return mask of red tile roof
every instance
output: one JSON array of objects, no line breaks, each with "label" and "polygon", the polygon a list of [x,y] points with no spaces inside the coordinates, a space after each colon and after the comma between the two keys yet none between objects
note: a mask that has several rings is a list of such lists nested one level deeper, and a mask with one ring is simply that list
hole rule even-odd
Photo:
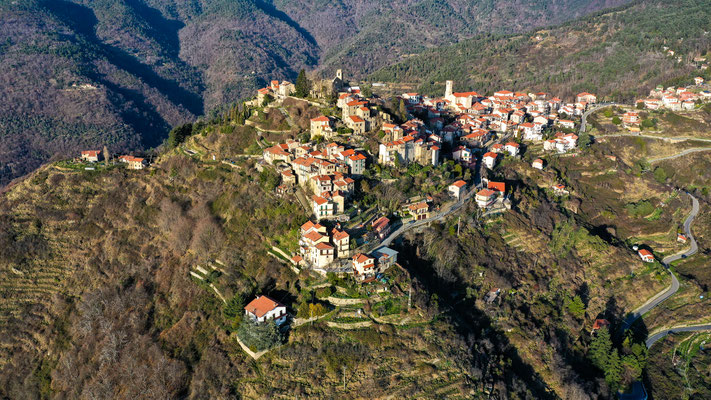
[{"label": "red tile roof", "polygon": [[257,317],[260,318],[267,314],[268,312],[273,310],[278,307],[282,307],[284,305],[266,296],[258,296],[257,298],[251,301],[248,305],[244,307],[245,310],[253,314]]},{"label": "red tile roof", "polygon": [[487,189],[489,189],[504,193],[506,192],[506,186],[504,182],[497,182],[489,181],[487,185]]},{"label": "red tile roof", "polygon": [[483,189],[477,193],[477,197],[478,196],[490,197],[495,195],[495,193],[493,190],[487,189]]},{"label": "red tile roof", "polygon": [[460,188],[466,186],[466,182],[462,180],[459,180],[455,182],[450,186],[454,186]]}]

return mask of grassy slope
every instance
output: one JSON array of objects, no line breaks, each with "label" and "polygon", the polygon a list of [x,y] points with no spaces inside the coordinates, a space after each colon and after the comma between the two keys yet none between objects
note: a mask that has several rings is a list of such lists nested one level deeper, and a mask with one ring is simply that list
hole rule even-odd
[{"label": "grassy slope", "polygon": [[[487,92],[501,89],[543,91],[567,97],[581,91],[588,91],[618,99],[631,98],[661,82],[692,74],[691,59],[700,52],[708,51],[710,37],[704,33],[711,30],[711,13],[708,1],[688,0],[673,3],[650,0],[637,2],[613,12],[603,12],[552,28],[515,36],[482,36],[447,47],[436,48],[376,72],[370,77],[374,80],[417,82],[425,93],[442,94],[445,79],[454,79],[462,90],[470,88],[483,92]],[[665,44],[684,58],[681,64],[662,53]]]}]

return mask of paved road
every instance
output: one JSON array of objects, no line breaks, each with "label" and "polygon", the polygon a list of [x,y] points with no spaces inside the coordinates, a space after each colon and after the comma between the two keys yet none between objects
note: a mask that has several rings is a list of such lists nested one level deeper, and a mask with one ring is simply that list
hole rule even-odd
[{"label": "paved road", "polygon": [[711,151],[711,147],[707,148],[694,148],[685,150],[677,154],[669,156],[651,159],[647,161],[650,163],[650,164],[671,159],[673,159],[688,155],[694,153],[698,152]]},{"label": "paved road", "polygon": [[666,257],[661,261],[672,277],[672,284],[666,289],[655,296],[646,303],[634,310],[625,320],[623,326],[623,330],[628,329],[632,324],[636,320],[675,294],[679,289],[679,282],[676,276],[669,268],[669,264],[682,258],[690,256],[694,254],[698,251],[698,247],[694,237],[691,231],[691,224],[693,220],[698,214],[700,206],[698,200],[694,197],[687,193],[692,200],[692,211],[685,221],[683,227],[686,235],[691,244],[690,249],[684,252]]},{"label": "paved road", "polygon": [[604,108],[617,105],[617,103],[600,103],[583,113],[582,117],[581,118],[581,123],[579,131],[579,133],[583,133],[586,131],[587,127],[587,117],[594,112],[595,112],[603,108]]},{"label": "paved road", "polygon": [[291,128],[298,128],[297,124],[294,122],[291,116],[287,110],[283,107],[278,108],[278,109],[285,117],[287,121],[287,122]]},{"label": "paved road", "polygon": [[661,136],[641,134],[625,133],[621,133],[617,134],[610,134],[597,136],[601,138],[614,137],[639,137],[644,138],[661,140],[668,141],[688,141],[695,140],[693,141],[711,142],[711,139],[706,138],[702,138],[683,136]]},{"label": "paved road", "polygon": [[711,324],[705,324],[703,325],[698,325],[681,327],[666,329],[653,335],[649,337],[645,343],[647,348],[651,348],[651,346],[664,337],[669,334],[673,334],[677,333],[688,332],[711,331]]},{"label": "paved road", "polygon": [[418,221],[412,221],[405,224],[392,233],[379,244],[374,247],[375,248],[382,246],[389,246],[396,238],[413,229],[435,221],[442,221],[449,215],[460,209],[477,191],[476,189],[481,179],[481,166],[474,179],[474,186],[470,187],[466,193],[460,197],[458,201],[446,210],[444,210],[430,218]]}]

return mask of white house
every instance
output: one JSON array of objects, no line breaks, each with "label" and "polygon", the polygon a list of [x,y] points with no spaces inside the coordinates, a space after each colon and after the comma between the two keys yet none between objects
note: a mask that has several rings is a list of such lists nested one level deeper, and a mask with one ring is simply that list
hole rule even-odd
[{"label": "white house", "polygon": [[649,263],[654,262],[654,257],[652,253],[648,250],[644,249],[639,249],[638,254],[643,261]]},{"label": "white house", "polygon": [[543,167],[544,163],[542,159],[537,159],[533,161],[532,166],[534,168],[541,170],[543,170]]},{"label": "white house", "polygon": [[362,282],[374,280],[377,273],[377,269],[375,267],[375,259],[360,253],[353,256],[353,268],[354,274],[356,279]]},{"label": "white house", "polygon": [[488,207],[495,202],[496,198],[496,192],[492,190],[488,189],[483,189],[477,193],[475,199],[477,204],[480,208],[484,209]]},{"label": "white house", "polygon": [[516,157],[519,153],[519,143],[510,142],[505,144],[505,149],[512,157]]},{"label": "white house", "polygon": [[486,167],[490,169],[493,169],[495,165],[497,157],[497,153],[487,152],[483,157],[483,162]]},{"label": "white house", "polygon": [[464,192],[464,191],[466,187],[466,182],[462,180],[458,180],[450,185],[448,189],[451,195],[457,199],[459,199]]},{"label": "white house", "polygon": [[248,305],[244,307],[245,311],[245,315],[251,318],[258,323],[262,323],[269,320],[274,320],[278,326],[285,322],[287,317],[286,312],[286,307],[282,304],[266,296],[258,296],[257,298],[251,301]]}]

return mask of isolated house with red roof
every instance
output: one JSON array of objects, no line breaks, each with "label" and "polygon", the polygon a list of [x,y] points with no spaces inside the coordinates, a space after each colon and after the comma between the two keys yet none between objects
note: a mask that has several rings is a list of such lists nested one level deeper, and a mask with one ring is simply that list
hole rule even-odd
[{"label": "isolated house with red roof", "polygon": [[652,252],[646,249],[640,249],[638,252],[639,257],[641,258],[643,262],[651,263],[655,261],[654,254],[653,256]]},{"label": "isolated house with red roof", "polygon": [[378,237],[382,241],[390,232],[391,228],[390,221],[387,217],[383,216],[376,220],[371,224],[373,231]]},{"label": "isolated house with red roof", "polygon": [[287,317],[286,310],[286,306],[266,296],[259,296],[244,307],[245,315],[258,323],[263,323],[270,320],[274,320],[277,325],[280,325],[286,322]]},{"label": "isolated house with red roof", "polygon": [[328,139],[333,136],[332,123],[330,118],[322,115],[316,118],[312,118],[310,121],[310,134],[312,139],[317,136],[322,136]]},{"label": "isolated house with red roof", "polygon": [[81,159],[84,161],[93,162],[97,162],[101,160],[102,158],[102,151],[100,150],[87,150],[81,152]]}]

